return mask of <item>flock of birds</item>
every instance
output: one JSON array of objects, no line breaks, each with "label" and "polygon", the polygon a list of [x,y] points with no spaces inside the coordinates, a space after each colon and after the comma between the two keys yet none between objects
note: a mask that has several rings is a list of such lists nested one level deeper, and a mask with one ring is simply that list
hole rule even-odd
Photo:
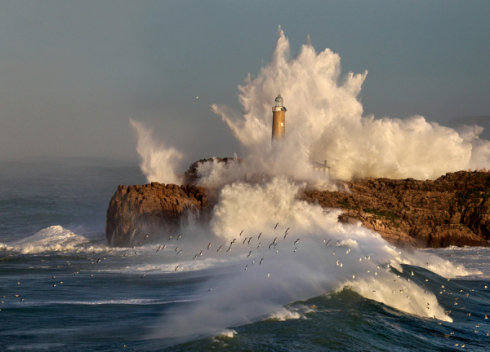
[{"label": "flock of birds", "polygon": [[[216,254],[221,253],[227,253],[231,252],[232,248],[236,247],[241,243],[242,249],[243,251],[243,246],[247,246],[247,248],[251,248],[246,256],[247,259],[251,257],[253,253],[263,246],[262,240],[263,232],[250,236],[244,236],[244,230],[241,230],[237,237],[232,240],[228,243],[223,243],[216,245]],[[177,236],[169,235],[167,243],[159,244],[155,252],[157,253],[166,249],[168,244],[173,242],[173,250],[177,256],[183,254],[183,249],[178,245],[178,241],[182,238],[182,234],[178,234]],[[285,241],[289,234],[290,227],[287,227],[283,234],[280,236],[275,236],[274,239],[266,246],[270,250],[274,250],[277,255],[278,252],[278,241],[280,237]],[[211,249],[215,247],[213,242],[208,242],[207,245],[192,256],[192,260],[196,260],[203,256],[206,253],[210,253]],[[292,242],[293,246],[293,252],[297,251],[300,238],[297,238]],[[255,264],[257,260],[260,266],[264,261],[264,257],[252,259],[252,264]],[[181,264],[177,264],[174,268],[174,271],[178,271],[183,269]],[[276,223],[272,230],[277,230],[280,223]],[[247,270],[248,265],[246,265],[243,270]],[[149,238],[148,233],[144,238]],[[268,277],[270,277],[270,273],[268,273]]]}]

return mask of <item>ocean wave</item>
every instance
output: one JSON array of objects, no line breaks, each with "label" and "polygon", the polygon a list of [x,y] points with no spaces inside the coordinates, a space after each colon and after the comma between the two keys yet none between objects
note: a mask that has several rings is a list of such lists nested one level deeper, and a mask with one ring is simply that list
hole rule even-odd
[{"label": "ocean wave", "polygon": [[216,337],[222,337],[233,338],[237,333],[237,331],[232,329],[225,329],[216,335],[218,336]]},{"label": "ocean wave", "polygon": [[230,260],[213,258],[204,258],[206,259],[194,260],[186,260],[174,261],[167,263],[145,263],[129,265],[117,268],[112,267],[99,269],[98,272],[116,273],[135,274],[141,274],[143,273],[148,274],[176,273],[193,272],[216,268],[220,266],[230,264]]},{"label": "ocean wave", "polygon": [[57,252],[65,254],[78,253],[102,253],[100,252],[117,253],[119,252],[124,253],[129,252],[129,248],[116,248],[110,247],[101,241],[94,240],[78,234],[60,225],[53,225],[48,227],[44,228],[32,235],[16,241],[0,243],[0,250],[8,252],[23,254],[40,254]]},{"label": "ocean wave", "polygon": [[296,319],[305,318],[303,315],[295,311],[290,310],[283,307],[272,314],[267,318],[271,320],[281,321],[292,320]]},{"label": "ocean wave", "polygon": [[126,299],[118,299],[96,300],[61,300],[39,301],[31,301],[15,302],[13,306],[32,307],[54,306],[59,305],[74,305],[91,306],[114,305],[135,305],[139,306],[154,305],[163,305],[181,303],[194,302],[196,299],[189,299],[167,300],[156,299],[134,298],[130,298]]},{"label": "ocean wave", "polygon": [[90,250],[95,251],[100,248],[97,246],[90,245],[90,241],[85,236],[78,235],[67,229],[66,229],[59,225],[54,225],[43,229],[31,236],[15,241],[8,243],[0,243],[0,249],[8,251],[17,252],[23,254],[38,254],[48,252],[76,252],[82,250]]}]

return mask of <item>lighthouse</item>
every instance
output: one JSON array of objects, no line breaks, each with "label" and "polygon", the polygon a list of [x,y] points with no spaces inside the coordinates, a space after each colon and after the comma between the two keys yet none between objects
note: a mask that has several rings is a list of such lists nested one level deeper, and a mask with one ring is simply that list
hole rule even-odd
[{"label": "lighthouse", "polygon": [[286,109],[283,105],[283,99],[280,94],[275,98],[275,104],[272,108],[273,115],[272,130],[272,142],[283,139],[285,135],[285,115]]}]

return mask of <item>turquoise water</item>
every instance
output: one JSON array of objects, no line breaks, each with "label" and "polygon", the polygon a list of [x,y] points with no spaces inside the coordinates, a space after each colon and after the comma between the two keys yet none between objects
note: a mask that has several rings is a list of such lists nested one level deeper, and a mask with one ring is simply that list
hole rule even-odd
[{"label": "turquoise water", "polygon": [[[290,287],[278,285],[273,288],[274,295],[264,291],[264,303],[280,302],[273,315],[268,311],[251,319],[236,319],[241,323],[224,326],[223,331],[212,334],[201,332],[206,330],[192,327],[192,316],[183,325],[167,324],[176,313],[183,317],[215,294],[226,301],[226,285],[244,273],[244,263],[251,259],[243,255],[221,260],[204,257],[187,261],[177,257],[175,247],[185,248],[175,238],[167,241],[165,250],[158,243],[136,248],[113,249],[107,246],[104,233],[105,213],[110,198],[118,184],[144,183],[144,179],[136,165],[106,160],[84,160],[48,159],[17,162],[1,162],[0,170],[0,349],[8,351],[306,351],[408,351],[418,350],[437,351],[459,350],[486,351],[490,345],[490,324],[487,317],[490,313],[490,251],[485,248],[456,248],[420,251],[422,256],[435,254],[454,263],[480,272],[449,280],[422,267],[405,265],[402,272],[389,268],[401,281],[409,279],[429,293],[433,293],[454,322],[421,317],[400,311],[387,304],[365,298],[348,286],[342,289],[315,288],[314,295],[291,300]],[[239,290],[259,289],[258,276]],[[218,315],[243,313],[235,307],[221,311]],[[292,268],[284,268],[283,280],[298,280],[286,273]],[[208,324],[212,325],[214,312],[210,311]],[[245,273],[252,275],[258,262]],[[247,292],[240,299],[245,300],[254,293]]]}]

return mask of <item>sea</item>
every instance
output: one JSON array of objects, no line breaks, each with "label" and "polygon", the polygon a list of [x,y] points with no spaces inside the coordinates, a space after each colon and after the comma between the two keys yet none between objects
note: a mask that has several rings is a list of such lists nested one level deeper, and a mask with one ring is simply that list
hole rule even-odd
[{"label": "sea", "polygon": [[[387,246],[374,234],[370,249],[349,262],[347,256],[359,250],[347,244],[315,237],[316,227],[311,230],[311,251],[306,239],[292,227],[290,243],[286,228],[256,257],[246,249],[233,257],[217,256],[227,250],[226,246],[221,250],[205,235],[194,241],[205,243],[200,252],[196,250],[185,257],[178,252],[186,248],[176,234],[162,242],[127,248],[110,248],[105,235],[105,216],[110,199],[119,184],[146,184],[137,162],[84,158],[33,158],[0,162],[0,351],[461,351],[490,351],[490,248],[474,247],[415,250],[409,254],[432,261],[437,257],[464,271],[451,274],[438,272],[433,266],[406,261],[397,266],[368,270],[391,281],[403,282],[402,286],[387,285],[389,294],[413,299],[401,306],[398,299],[385,299],[372,287],[356,281],[362,267],[353,263],[376,260],[377,246]],[[234,246],[250,244],[241,232]],[[209,231],[194,226],[191,237]],[[421,312],[436,307],[441,312],[433,316]],[[345,234],[363,229],[343,228],[334,231]],[[349,273],[329,281],[330,276],[347,269]],[[274,259],[287,250],[280,262]],[[306,253],[301,261],[294,259],[302,253]],[[230,244],[230,254],[236,249]]]}]

